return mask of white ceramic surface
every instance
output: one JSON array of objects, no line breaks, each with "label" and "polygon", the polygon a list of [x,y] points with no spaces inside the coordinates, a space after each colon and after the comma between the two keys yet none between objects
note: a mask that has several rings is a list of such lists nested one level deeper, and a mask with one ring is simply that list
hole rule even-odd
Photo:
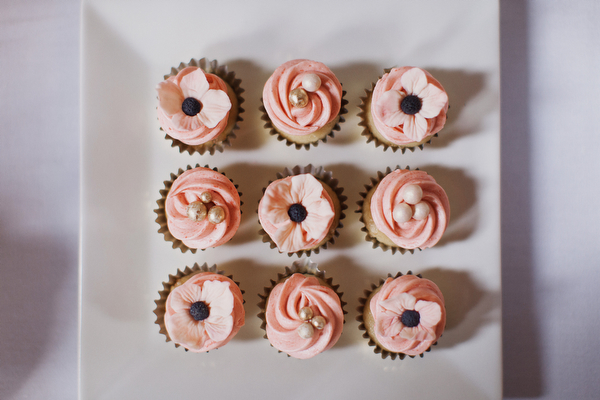
[{"label": "white ceramic surface", "polygon": [[[501,399],[502,384],[501,351],[499,89],[498,6],[497,1],[367,1],[241,2],[227,11],[223,2],[173,1],[116,1],[86,0],[83,5],[82,75],[81,328],[80,394],[82,399],[186,398],[193,397],[232,398],[428,398]],[[263,188],[284,167],[310,163],[327,167],[340,181],[349,206],[337,244],[312,257],[340,286],[348,303],[345,330],[336,347],[310,360],[295,360],[278,353],[261,335],[257,293],[293,260],[261,242],[255,210]],[[245,112],[233,146],[214,156],[180,154],[157,128],[155,86],[174,64],[205,56],[228,65],[242,81]],[[363,187],[377,171],[398,165],[428,170],[447,191],[452,207],[450,226],[440,244],[423,252],[401,255],[374,249],[363,238],[355,204]],[[247,322],[231,344],[207,354],[190,354],[165,342],[154,322],[154,301],[167,275],[196,262],[214,264],[234,275],[245,291]],[[389,273],[411,270],[437,282],[447,298],[448,326],[438,345],[422,359],[382,360],[363,339],[356,320],[358,299],[369,285]],[[422,151],[401,155],[367,144],[357,123],[359,98],[387,67],[412,65],[427,68],[448,90],[451,104],[448,123],[434,142]],[[258,110],[263,83],[277,66],[292,58],[309,58],[325,62],[336,74],[347,92],[348,114],[335,138],[308,151],[292,149],[265,133]],[[198,163],[220,168],[240,186],[244,203],[241,229],[229,244],[194,254],[173,250],[158,232],[153,211],[163,182],[177,169]]]}]

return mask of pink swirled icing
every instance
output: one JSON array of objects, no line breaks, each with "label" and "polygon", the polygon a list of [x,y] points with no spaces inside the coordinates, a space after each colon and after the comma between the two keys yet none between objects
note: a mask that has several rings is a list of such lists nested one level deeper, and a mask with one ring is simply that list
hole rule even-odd
[{"label": "pink swirled icing", "polygon": [[[329,232],[334,219],[335,213],[332,199],[324,188],[322,183],[310,174],[302,174],[277,180],[271,183],[265,191],[258,208],[259,220],[263,228],[275,243],[281,252],[294,252],[315,247],[326,237]],[[307,212],[306,219],[300,223],[292,221],[288,212],[293,204],[301,204]]]},{"label": "pink swirled icing", "polygon": [[[170,233],[190,248],[201,249],[218,246],[225,243],[231,239],[239,227],[241,218],[240,203],[240,198],[236,188],[227,177],[209,168],[198,167],[185,172],[175,180],[167,196],[165,207],[167,216],[167,224]],[[222,223],[216,224],[211,223],[207,218],[199,222],[192,221],[187,216],[187,206],[191,203],[199,200],[202,192],[209,192],[212,196],[212,203],[223,208],[225,212],[225,217]]]},{"label": "pink swirled icing", "polygon": [[[165,326],[171,340],[193,352],[204,352],[225,345],[234,337],[245,322],[245,314],[242,293],[238,286],[230,278],[215,273],[205,272],[194,275],[183,284],[172,289],[166,301],[166,309],[164,317]],[[206,303],[209,309],[209,317],[202,321],[195,320],[190,313],[191,305],[198,301],[202,301]]]},{"label": "pink swirled icing", "polygon": [[[429,280],[412,275],[404,275],[397,278],[388,278],[378,292],[372,297],[369,306],[375,322],[375,335],[380,344],[389,351],[411,355],[421,354],[437,341],[444,331],[446,320],[446,314],[443,295],[435,283]],[[403,311],[407,310],[418,310],[420,314],[420,320],[417,326],[409,328],[403,325],[400,319]]]},{"label": "pink swirled icing", "polygon": [[[371,107],[371,113],[375,127],[383,137],[396,144],[403,145],[422,141],[440,131],[445,124],[448,107],[448,98],[441,84],[426,71],[418,68],[410,67],[394,68],[377,82],[372,94]],[[414,95],[420,98],[424,108],[415,115],[405,115],[400,109],[399,102],[405,95]],[[410,134],[404,131],[409,128]],[[394,110],[396,115],[390,115]]]},{"label": "pink swirled icing", "polygon": [[[295,358],[304,359],[310,358],[334,346],[343,331],[343,312],[339,297],[331,288],[321,285],[316,277],[296,273],[285,281],[275,286],[269,295],[266,312],[266,328],[267,336],[271,344],[279,350],[286,353]],[[311,307],[314,316],[323,316],[327,322],[322,330],[315,329],[312,337],[307,339],[301,338],[296,330],[304,321],[297,315],[302,307]]]},{"label": "pink swirled icing", "polygon": [[[228,90],[226,83],[219,77],[213,74],[205,73],[199,67],[186,67],[179,72],[176,76],[169,77],[165,82],[161,82],[157,88],[159,97],[159,105],[157,108],[158,119],[161,126],[171,137],[177,139],[186,144],[191,145],[200,145],[218,137],[226,128],[228,121],[229,111],[225,111],[221,110],[216,113],[221,117],[219,121],[214,121],[208,125],[217,124],[210,127],[202,123],[196,123],[192,125],[188,122],[188,126],[184,128],[175,119],[179,113],[168,112],[160,105],[166,100],[160,97],[170,95],[162,88],[169,87],[174,91],[185,89],[179,100],[183,100],[184,94],[188,91],[192,94],[196,94],[195,88],[187,88],[185,77],[193,73],[202,72],[208,83],[208,90],[204,97],[214,97],[215,92],[220,92],[226,95]],[[208,102],[207,104],[203,104],[205,108],[209,106]],[[227,110],[232,106],[230,101]],[[175,86],[168,84],[170,83],[176,84]]]},{"label": "pink swirled icing", "polygon": [[[398,169],[386,175],[377,186],[370,203],[370,210],[375,226],[395,244],[405,249],[426,248],[431,247],[439,241],[447,227],[450,214],[450,207],[448,198],[442,187],[437,184],[435,180],[424,171],[414,171]],[[402,189],[408,185],[419,185],[423,192],[422,201],[428,205],[430,210],[429,215],[423,220],[411,219],[407,222],[399,224],[393,219],[393,213],[395,206],[404,201]]]},{"label": "pink swirled icing", "polygon": [[[319,62],[301,59],[289,61],[277,68],[265,84],[263,91],[263,103],[269,117],[276,128],[291,135],[305,135],[315,132],[336,118],[341,109],[342,89],[340,82],[327,66]],[[314,92],[308,92],[308,105],[301,108],[291,106],[289,99],[290,92],[294,89],[301,87],[303,78],[308,73],[317,74],[321,81],[319,89]]]}]

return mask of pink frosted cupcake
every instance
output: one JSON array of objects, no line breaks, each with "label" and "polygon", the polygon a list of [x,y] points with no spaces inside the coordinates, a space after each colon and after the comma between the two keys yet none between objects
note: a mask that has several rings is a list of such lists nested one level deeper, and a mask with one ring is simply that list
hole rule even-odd
[{"label": "pink frosted cupcake", "polygon": [[317,253],[335,240],[339,234],[337,230],[343,226],[340,221],[345,217],[342,211],[348,207],[344,203],[346,196],[342,195],[343,189],[337,187],[337,180],[332,178],[331,172],[325,172],[322,167],[315,168],[310,165],[304,167],[297,166],[290,170],[286,168],[283,174],[278,174],[278,180],[271,182],[265,190],[258,208],[259,221],[262,227],[263,242],[269,242],[272,248],[277,247],[280,252],[290,255],[296,254],[300,257],[305,252],[308,256],[313,251]]},{"label": "pink frosted cupcake", "polygon": [[319,141],[326,141],[328,136],[333,137],[333,130],[340,130],[339,123],[344,122],[342,115],[347,112],[344,107],[347,102],[343,97],[345,93],[338,79],[328,67],[322,63],[314,61],[301,59],[286,62],[276,69],[264,86],[262,101],[263,120],[267,122],[265,127],[270,129],[271,134],[277,136],[279,140],[285,140],[288,146],[294,145],[298,149],[302,148],[309,149],[311,144],[316,146]]},{"label": "pink frosted cupcake", "polygon": [[179,147],[180,152],[186,151],[192,154],[196,152],[203,154],[208,151],[211,155],[216,151],[223,151],[224,145],[230,145],[230,139],[235,137],[233,130],[237,128],[237,122],[242,120],[239,114],[244,111],[240,106],[243,101],[240,94],[244,91],[239,86],[241,81],[235,78],[235,73],[229,72],[226,66],[218,66],[216,61],[209,61],[204,58],[198,61],[193,59],[187,64],[181,63],[178,68],[172,68],[171,74],[164,76],[165,80],[157,85],[158,99],[159,103],[157,109],[158,119],[162,130],[166,132],[166,139],[172,140],[172,147]]},{"label": "pink frosted cupcake", "polygon": [[343,307],[346,303],[341,300],[342,293],[337,293],[338,285],[333,285],[331,279],[325,278],[324,273],[318,270],[317,264],[313,263],[308,259],[294,262],[291,269],[286,267],[285,274],[278,274],[277,281],[271,281],[272,286],[265,289],[265,294],[260,296],[262,300],[259,306],[261,310],[259,316],[263,321],[262,327],[266,332],[265,338],[269,340],[272,346],[294,358],[303,359],[311,358],[333,347],[342,333],[345,313]]},{"label": "pink frosted cupcake", "polygon": [[241,202],[237,187],[223,174],[208,167],[201,167],[197,165],[195,169],[188,165],[186,172],[180,169],[177,175],[171,173],[171,180],[164,182],[165,188],[160,191],[161,199],[157,201],[159,208],[154,210],[157,214],[156,222],[160,225],[159,233],[163,233],[166,241],[173,242],[172,248],[178,248],[183,252],[189,250],[193,253],[198,249],[203,249],[219,246],[229,241],[234,235],[239,227],[241,219]]},{"label": "pink frosted cupcake", "polygon": [[368,138],[368,142],[375,141],[376,146],[384,145],[384,150],[391,148],[394,152],[401,148],[403,153],[407,149],[413,151],[417,147],[422,149],[424,144],[429,142],[444,126],[448,109],[448,96],[441,84],[426,71],[415,67],[402,67],[388,70],[367,93],[362,100],[360,116],[362,120],[359,125],[365,127],[362,134]]},{"label": "pink frosted cupcake", "polygon": [[394,278],[389,274],[387,279],[380,281],[379,286],[373,285],[370,291],[365,291],[366,297],[359,299],[361,305],[358,309],[360,315],[356,318],[361,324],[358,328],[366,332],[362,335],[369,340],[369,345],[375,347],[374,352],[385,358],[389,356],[393,359],[397,357],[403,359],[407,355],[413,358],[418,355],[423,358],[423,353],[430,350],[431,346],[437,343],[444,330],[446,321],[446,313],[443,296],[437,285],[431,281],[423,278],[419,275],[414,275],[409,271],[407,275],[397,274]]},{"label": "pink frosted cupcake", "polygon": [[391,249],[394,254],[397,250],[403,253],[408,249],[411,253],[416,249],[424,249],[434,246],[441,238],[447,227],[450,216],[450,207],[448,198],[442,187],[429,175],[423,171],[397,168],[394,172],[388,167],[386,173],[378,172],[378,179],[371,179],[371,185],[365,185],[367,191],[360,194],[363,199],[358,202],[359,208],[357,212],[362,214],[361,221],[366,225],[362,230],[367,233],[366,240],[372,242],[374,247],[381,247],[384,251]]},{"label": "pink frosted cupcake", "polygon": [[245,316],[243,294],[238,285],[231,277],[227,277],[214,266],[208,268],[207,263],[200,267],[196,263],[191,270],[188,266],[183,272],[178,270],[176,275],[169,275],[169,281],[163,284],[163,290],[159,292],[160,298],[155,301],[156,307],[154,312],[157,316],[156,322],[160,327],[160,333],[165,334],[167,341],[173,341],[176,347],[182,346],[187,350],[194,352],[204,352],[224,346],[234,337],[245,322]]}]

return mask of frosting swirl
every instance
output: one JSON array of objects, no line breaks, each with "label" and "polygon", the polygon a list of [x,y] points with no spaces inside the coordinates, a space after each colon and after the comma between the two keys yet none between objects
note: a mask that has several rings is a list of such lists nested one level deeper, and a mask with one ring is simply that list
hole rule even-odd
[{"label": "frosting swirl", "polygon": [[[370,202],[370,210],[375,227],[391,240],[396,245],[406,249],[425,248],[431,247],[439,241],[447,227],[450,214],[449,201],[445,192],[430,175],[423,171],[414,171],[397,169],[384,177],[376,187]],[[428,215],[423,219],[419,220],[412,218],[405,222],[399,223],[394,217],[395,208],[406,204],[405,198],[408,187],[416,184],[422,191],[421,203],[425,203],[429,209]]]},{"label": "frosting swirl", "polygon": [[[315,247],[326,238],[332,226],[335,214],[333,201],[321,182],[310,174],[301,174],[277,180],[271,183],[266,189],[258,207],[259,220],[264,230],[271,238],[281,252],[294,252]],[[300,209],[301,215],[295,216],[293,209]]]},{"label": "frosting swirl", "polygon": [[[266,330],[269,341],[277,349],[299,359],[305,359],[310,358],[334,346],[343,331],[343,312],[339,297],[331,288],[321,285],[315,276],[306,276],[297,272],[282,283],[277,284],[269,294],[266,312]],[[299,336],[298,329],[304,322],[299,315],[300,310],[305,307],[310,307],[314,316],[323,316],[326,322],[323,329],[315,329],[313,336],[305,340]]]},{"label": "frosting swirl", "polygon": [[[446,320],[446,314],[443,295],[435,283],[429,280],[412,275],[404,275],[396,278],[388,278],[378,292],[374,294],[369,304],[375,323],[374,328],[376,339],[388,351],[414,356],[422,353],[438,340],[444,331]],[[404,314],[412,314],[412,318],[407,318]]]},{"label": "frosting swirl", "polygon": [[[263,103],[269,117],[276,128],[288,134],[297,136],[311,134],[333,121],[338,115],[341,109],[342,93],[341,84],[331,70],[323,64],[315,61],[301,59],[286,62],[277,68],[265,84],[263,91]],[[290,104],[289,96],[292,90],[302,87],[303,80],[307,74],[316,74],[320,80],[320,87],[315,91],[307,91],[308,99],[307,105],[303,107],[295,107]]]},{"label": "frosting swirl", "polygon": [[[216,247],[229,241],[236,232],[240,224],[241,217],[240,204],[240,198],[236,188],[227,177],[209,168],[198,167],[185,172],[175,180],[167,196],[165,206],[168,228],[170,233],[190,248],[205,249],[209,247]],[[188,218],[187,208],[190,203],[200,201],[200,196],[207,191],[212,196],[211,205],[222,207],[224,214],[223,221],[217,224],[209,222],[209,217],[197,222]]]},{"label": "frosting swirl", "polygon": [[426,71],[419,68],[409,67],[394,68],[377,82],[372,94],[371,107],[371,113],[375,127],[383,137],[398,145],[403,145],[422,141],[440,131],[446,122],[446,115],[448,108],[448,97],[441,84]]},{"label": "frosting swirl", "polygon": [[[159,102],[157,109],[159,122],[162,128],[172,137],[188,145],[197,145],[205,143],[218,137],[227,127],[229,112],[232,106],[231,101],[227,95],[228,89],[227,84],[217,75],[206,73],[199,67],[186,67],[175,76],[171,76],[157,86]],[[200,104],[195,114],[183,111],[185,101],[190,98],[194,99]]]},{"label": "frosting swirl", "polygon": [[[204,352],[224,345],[230,341],[245,323],[245,313],[242,294],[238,286],[230,278],[215,273],[206,272],[195,274],[181,285],[172,289],[166,301],[166,309],[164,317],[165,326],[171,340],[193,352]],[[204,304],[205,314],[200,316],[193,311],[198,302]]]}]

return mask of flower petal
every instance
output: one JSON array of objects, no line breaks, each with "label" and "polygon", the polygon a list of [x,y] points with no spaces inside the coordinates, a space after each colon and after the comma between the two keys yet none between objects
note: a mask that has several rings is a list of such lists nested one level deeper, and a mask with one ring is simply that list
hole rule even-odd
[{"label": "flower petal", "polygon": [[209,89],[209,84],[203,71],[199,68],[198,68],[192,72],[185,75],[181,80],[180,85],[184,98],[192,97],[200,101],[202,97]]},{"label": "flower petal", "polygon": [[202,125],[200,119],[196,116],[189,116],[181,111],[173,115],[172,120],[173,126],[174,124],[175,129],[182,131],[193,131],[200,128]]},{"label": "flower petal", "polygon": [[402,99],[406,96],[403,92],[396,90],[389,90],[381,95],[377,103],[377,110],[381,117],[384,124],[390,127],[395,127],[401,125],[405,120],[407,116],[401,110],[400,106]]},{"label": "flower petal", "polygon": [[418,300],[415,306],[415,310],[419,312],[420,316],[420,323],[426,327],[433,327],[440,321],[442,314],[440,305],[438,303],[421,300]]},{"label": "flower petal", "polygon": [[188,311],[182,311],[171,316],[165,323],[170,338],[176,343],[185,345],[185,347],[192,349],[200,349],[208,338],[208,335],[206,334],[204,324],[193,319]]},{"label": "flower petal", "polygon": [[209,128],[213,128],[224,119],[231,108],[231,101],[226,93],[221,90],[214,90],[210,89],[204,94],[200,100],[202,104],[202,108],[198,116],[202,123]]},{"label": "flower petal", "polygon": [[221,341],[226,340],[233,328],[233,317],[229,315],[225,317],[221,316],[214,316],[212,315],[204,321],[204,327],[209,337],[214,341]]},{"label": "flower petal", "polygon": [[174,83],[170,81],[166,80],[167,81],[160,82],[157,86],[158,95],[160,108],[169,116],[176,114],[177,112],[181,112],[182,106],[184,99],[183,94],[180,88]]},{"label": "flower petal", "polygon": [[408,293],[401,293],[399,294],[379,302],[378,305],[384,312],[387,311],[394,313],[398,317],[402,315],[405,310],[415,310],[416,298]]},{"label": "flower petal", "polygon": [[425,118],[418,113],[412,116],[408,116],[408,117],[404,124],[403,130],[405,135],[410,139],[416,142],[419,142],[425,138],[427,131],[428,124]]},{"label": "flower petal", "polygon": [[448,101],[448,97],[446,93],[437,87],[431,84],[429,84],[420,94],[419,96],[422,100],[422,107],[419,114],[426,118],[433,118],[437,116]]},{"label": "flower petal", "polygon": [[302,174],[291,177],[291,184],[290,193],[294,203],[302,203],[306,208],[313,201],[321,199],[323,188],[322,184],[313,176],[309,174]]},{"label": "flower petal", "polygon": [[301,226],[301,224],[293,222],[290,219],[288,223],[278,228],[276,232],[271,236],[273,240],[277,245],[280,251],[294,252],[299,250],[303,242],[303,232]]},{"label": "flower petal", "polygon": [[209,306],[210,312],[210,316],[219,316],[223,317],[232,314],[234,300],[233,295],[230,289],[230,282],[214,281],[205,281],[203,285],[202,300]]},{"label": "flower petal", "polygon": [[427,78],[424,71],[418,68],[412,68],[406,72],[401,76],[400,81],[405,90],[409,94],[419,95],[423,89],[428,85]]},{"label": "flower petal", "polygon": [[188,285],[184,284],[174,289],[173,289],[169,297],[168,304],[170,308],[174,310],[175,313],[186,311],[187,312],[190,308],[193,303],[200,301],[203,294],[202,289],[198,286],[194,284]]},{"label": "flower petal", "polygon": [[386,316],[384,317],[377,318],[376,323],[375,329],[377,334],[381,336],[390,338],[398,335],[404,327],[400,320],[397,316]]}]

